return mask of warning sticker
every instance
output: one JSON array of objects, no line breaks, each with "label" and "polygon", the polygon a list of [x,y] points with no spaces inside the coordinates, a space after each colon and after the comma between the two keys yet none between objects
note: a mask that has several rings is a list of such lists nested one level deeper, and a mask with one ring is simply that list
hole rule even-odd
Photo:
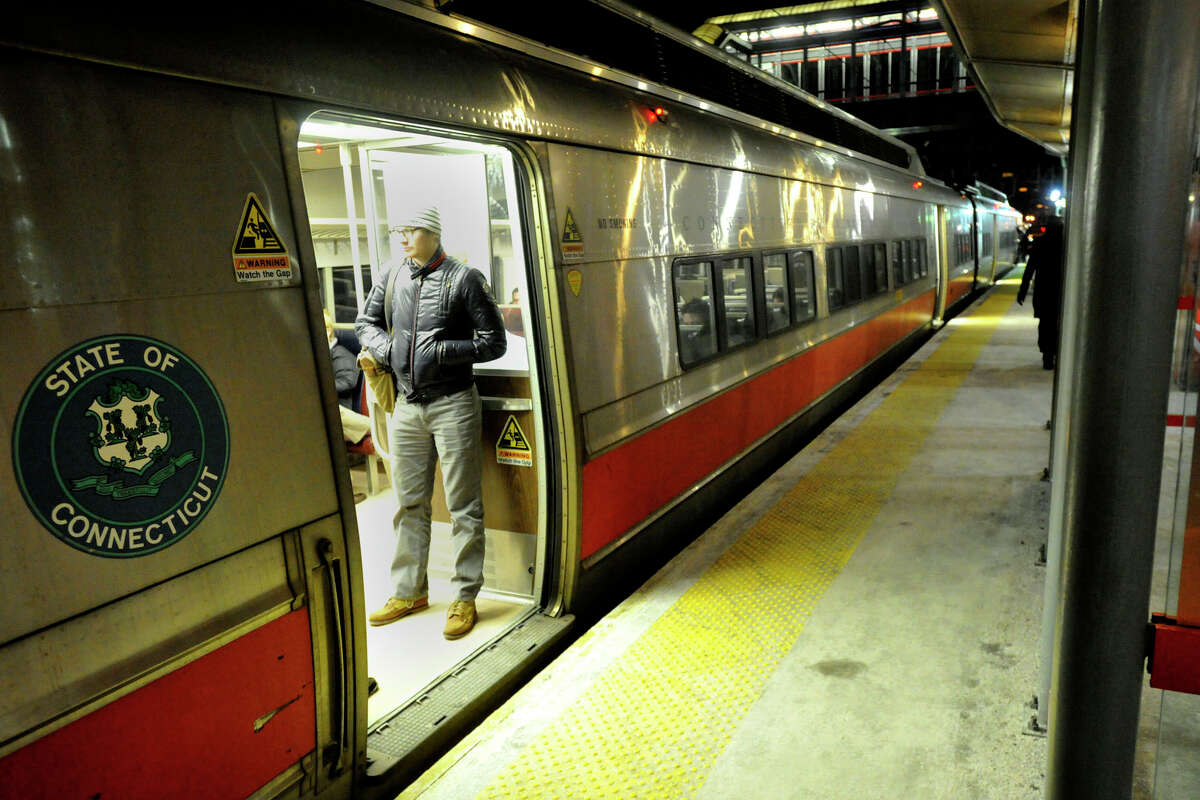
[{"label": "warning sticker", "polygon": [[284,246],[255,194],[249,193],[247,198],[232,248],[232,254],[237,282],[247,282],[286,279],[294,277],[285,246]]},{"label": "warning sticker", "polygon": [[582,284],[582,273],[577,269],[572,269],[567,272],[567,282],[570,290],[574,296],[578,297],[580,293]]},{"label": "warning sticker", "polygon": [[584,247],[582,234],[570,208],[567,207],[561,244],[564,260],[578,260],[584,256]]},{"label": "warning sticker", "polygon": [[532,452],[528,440],[516,420],[514,415],[509,415],[496,446],[497,463],[503,464],[527,467],[532,467]]}]

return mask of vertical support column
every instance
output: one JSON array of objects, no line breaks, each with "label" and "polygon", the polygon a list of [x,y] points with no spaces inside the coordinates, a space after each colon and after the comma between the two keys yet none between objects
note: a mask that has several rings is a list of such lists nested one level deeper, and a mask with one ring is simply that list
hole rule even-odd
[{"label": "vertical support column", "polygon": [[1096,2],[1081,7],[1075,51],[1078,57],[1074,74],[1067,215],[1060,337],[1054,381],[1050,452],[1051,499],[1047,531],[1046,562],[1039,658],[1038,710],[1035,731],[1048,731],[1051,687],[1055,664],[1054,655],[1063,574],[1065,482],[1061,476],[1067,465],[1067,436],[1061,434],[1074,400],[1075,385],[1063,377],[1074,373],[1079,343],[1079,311],[1083,304],[1082,292],[1085,263],[1080,255],[1081,239],[1076,233],[1084,228],[1090,205],[1087,195],[1087,166],[1090,160],[1088,131],[1092,129],[1094,75],[1096,48]]},{"label": "vertical support column", "polygon": [[[365,297],[359,244],[357,206],[353,184],[352,161],[350,146],[342,142],[339,146],[340,161],[342,165],[350,241],[357,313],[361,314]],[[364,188],[370,188],[368,184],[364,184]]]},{"label": "vertical support column", "polygon": [[1051,695],[1047,798],[1126,798],[1130,797],[1145,647],[1178,271],[1181,260],[1200,65],[1195,39],[1200,26],[1200,0],[1167,3],[1103,0],[1085,3],[1085,25],[1095,25],[1092,85],[1082,87],[1091,110],[1088,127],[1079,129],[1089,155],[1076,179],[1083,182],[1083,214],[1074,213],[1069,234],[1068,298],[1076,302],[1076,339],[1061,366],[1060,382],[1070,383],[1070,402],[1057,414],[1058,435],[1065,440],[1065,463],[1055,462],[1053,473],[1063,483],[1059,516],[1065,538],[1063,578]]}]

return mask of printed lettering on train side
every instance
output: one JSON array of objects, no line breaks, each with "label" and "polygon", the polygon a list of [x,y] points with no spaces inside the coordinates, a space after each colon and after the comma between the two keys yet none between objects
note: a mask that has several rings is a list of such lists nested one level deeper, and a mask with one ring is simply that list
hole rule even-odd
[{"label": "printed lettering on train side", "polygon": [[496,445],[496,452],[497,462],[501,464],[528,467],[532,467],[532,451],[527,438],[518,423],[514,415],[509,415],[508,419]]},{"label": "printed lettering on train side", "polygon": [[234,241],[232,252],[237,282],[248,282],[287,279],[292,279],[293,273],[286,249],[255,194],[250,193],[247,198]]},{"label": "printed lettering on train side", "polygon": [[16,476],[25,501],[38,521],[60,540],[81,551],[107,557],[132,557],[150,554],[178,542],[199,524],[216,502],[228,471],[229,429],[224,407],[211,381],[193,360],[170,344],[144,336],[112,335],[79,343],[51,360],[27,389],[17,412],[12,449]]},{"label": "printed lettering on train side", "polygon": [[582,258],[584,254],[584,244],[582,234],[571,209],[568,206],[565,217],[561,244],[564,260],[577,260]]}]

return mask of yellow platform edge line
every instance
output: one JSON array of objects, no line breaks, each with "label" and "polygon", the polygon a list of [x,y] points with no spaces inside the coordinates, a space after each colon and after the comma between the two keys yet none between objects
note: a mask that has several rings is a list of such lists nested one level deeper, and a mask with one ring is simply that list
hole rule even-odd
[{"label": "yellow platform edge line", "polygon": [[[1012,303],[1016,287],[998,286],[972,314],[972,324],[958,327],[904,380],[742,536],[570,706],[499,772],[479,798],[678,798],[693,796],[784,656],[790,651],[821,596],[846,564],[882,506],[939,420]],[[478,730],[427,773],[432,780],[462,756],[484,732]],[[510,715],[521,692],[484,724],[490,730]]]}]

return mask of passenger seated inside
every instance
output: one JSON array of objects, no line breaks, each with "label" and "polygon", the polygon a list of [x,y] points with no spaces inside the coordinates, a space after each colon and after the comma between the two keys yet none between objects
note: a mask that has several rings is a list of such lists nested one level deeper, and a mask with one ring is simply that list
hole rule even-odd
[{"label": "passenger seated inside", "polygon": [[680,356],[682,363],[686,364],[701,360],[713,354],[716,349],[713,333],[711,305],[701,298],[694,298],[685,303],[680,309]]},{"label": "passenger seated inside", "polygon": [[520,287],[513,287],[509,304],[499,306],[506,331],[517,336],[524,336],[522,312],[520,305]]},{"label": "passenger seated inside", "polygon": [[325,310],[323,314],[338,397],[344,441],[357,444],[370,432],[371,423],[369,418],[352,410],[353,399],[360,386],[360,372],[354,355],[346,348],[337,342],[334,332],[333,319],[329,311]]}]

